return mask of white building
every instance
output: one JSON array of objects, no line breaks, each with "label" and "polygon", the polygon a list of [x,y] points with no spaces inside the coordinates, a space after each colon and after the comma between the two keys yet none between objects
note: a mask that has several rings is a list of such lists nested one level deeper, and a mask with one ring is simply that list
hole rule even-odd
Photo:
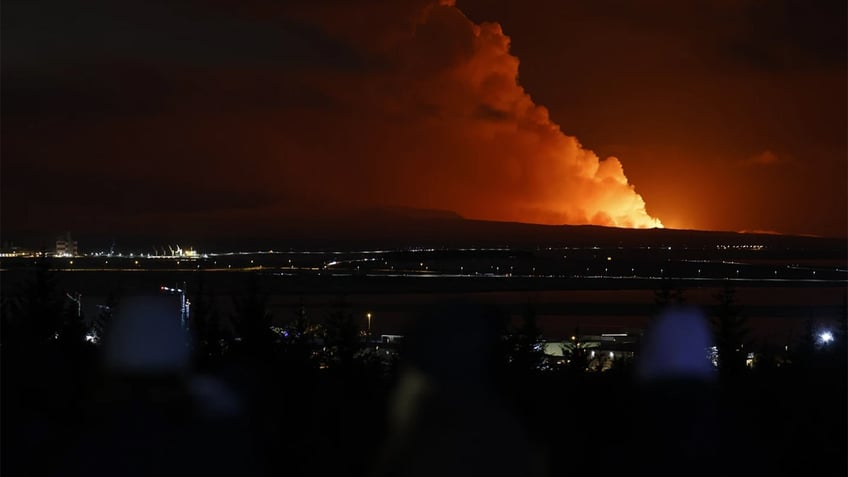
[{"label": "white building", "polygon": [[76,256],[78,252],[78,244],[76,240],[72,240],[71,236],[69,232],[67,232],[64,237],[59,237],[56,241],[55,251],[54,256],[61,257]]}]

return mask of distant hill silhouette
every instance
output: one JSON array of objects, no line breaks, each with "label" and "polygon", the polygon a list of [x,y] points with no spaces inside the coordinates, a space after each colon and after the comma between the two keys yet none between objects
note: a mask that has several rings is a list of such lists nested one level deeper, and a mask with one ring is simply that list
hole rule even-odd
[{"label": "distant hill silhouette", "polygon": [[[87,234],[83,231],[74,231],[83,252],[106,247],[115,239],[118,249],[152,250],[151,246],[178,243],[184,247],[190,246],[202,251],[287,249],[340,249],[394,247],[503,247],[524,248],[572,246],[625,247],[714,247],[718,245],[758,244],[774,249],[823,249],[835,251],[841,256],[846,255],[846,239],[755,233],[662,229],[633,229],[586,225],[546,225],[466,219],[453,211],[392,207],[349,210],[332,215],[285,217],[273,221],[257,220],[222,221],[177,225],[139,233],[105,234]],[[47,236],[44,242],[25,244],[35,248],[45,243],[53,245]]]},{"label": "distant hill silhouette", "polygon": [[460,220],[465,218],[453,211],[436,209],[423,209],[404,207],[387,207],[385,208],[379,208],[367,209],[366,212],[372,214],[376,217],[399,219],[444,220]]}]

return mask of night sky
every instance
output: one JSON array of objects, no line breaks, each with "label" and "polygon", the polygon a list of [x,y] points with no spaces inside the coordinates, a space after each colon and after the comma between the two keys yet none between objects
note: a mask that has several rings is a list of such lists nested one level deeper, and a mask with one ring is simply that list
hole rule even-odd
[{"label": "night sky", "polygon": [[396,206],[453,211],[468,218],[544,223],[683,228],[848,236],[848,121],[846,117],[846,4],[844,0],[570,1],[549,0],[429,2],[425,1],[149,2],[123,1],[44,2],[8,0],[2,14],[2,232],[4,237],[61,231],[123,233],[161,229],[186,234],[203,227],[245,227],[302,217],[343,215],[352,210]]}]

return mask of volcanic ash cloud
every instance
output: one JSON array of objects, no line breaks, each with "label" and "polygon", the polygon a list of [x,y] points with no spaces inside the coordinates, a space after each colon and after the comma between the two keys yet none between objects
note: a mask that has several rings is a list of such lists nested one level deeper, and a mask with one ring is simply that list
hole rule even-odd
[{"label": "volcanic ash cloud", "polygon": [[[457,193],[457,203],[466,205],[468,215],[494,219],[547,223],[592,224],[625,227],[662,227],[661,222],[647,213],[644,201],[629,182],[618,159],[611,157],[601,161],[595,153],[582,147],[576,138],[564,134],[550,119],[546,108],[535,104],[518,82],[518,59],[509,53],[509,39],[496,23],[474,24],[452,5],[440,5],[425,10],[410,48],[416,50],[417,58],[439,57],[438,51],[428,51],[429,39],[454,36],[452,60],[439,71],[429,71],[435,85],[428,90],[432,95],[420,94],[438,107],[441,121],[453,123],[453,129],[439,128],[463,151],[450,159],[470,163],[471,167],[458,170],[444,163],[445,170],[456,172],[468,189],[468,194]],[[479,200],[471,194],[479,190],[488,200]],[[467,176],[463,176],[463,170],[471,170]],[[580,73],[575,64],[575,75]]]},{"label": "volcanic ash cloud", "polygon": [[[398,198],[407,206],[451,209],[471,218],[557,224],[591,224],[625,227],[662,227],[661,221],[648,215],[644,201],[627,179],[620,161],[613,157],[602,160],[551,121],[547,108],[535,104],[518,82],[519,59],[509,53],[510,41],[497,23],[474,24],[458,8],[448,3],[415,9],[415,20],[408,29],[375,28],[367,33],[352,29],[348,32],[353,41],[388,65],[377,73],[345,79],[343,86],[334,84],[332,97],[358,111],[356,122],[363,132],[351,136],[345,146],[348,158],[355,150],[366,151],[355,162],[369,165],[376,173],[364,179],[375,201],[381,197]],[[574,74],[581,74],[576,64]]]}]

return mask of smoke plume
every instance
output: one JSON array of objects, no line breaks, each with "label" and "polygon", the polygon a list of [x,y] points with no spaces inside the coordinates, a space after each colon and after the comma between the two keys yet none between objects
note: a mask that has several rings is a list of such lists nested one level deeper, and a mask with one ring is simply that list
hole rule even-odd
[{"label": "smoke plume", "polygon": [[[114,3],[92,0],[86,10],[56,2],[54,15],[44,17],[39,10],[15,12],[20,24],[34,27],[16,31],[4,73],[4,124],[9,136],[3,145],[5,173],[3,204],[25,204],[6,208],[3,219],[20,230],[46,223],[62,229],[167,226],[168,230],[224,223],[260,224],[281,223],[292,214],[344,213],[347,209],[380,206],[451,210],[469,218],[554,224],[595,224],[626,227],[656,227],[662,224],[647,213],[644,201],[629,182],[617,158],[600,159],[561,130],[518,83],[519,60],[510,53],[510,40],[496,23],[474,24],[451,2],[411,1],[247,2],[236,9],[213,3],[199,14],[187,6],[141,2]],[[50,182],[33,195],[31,185],[44,183],[44,170],[51,171]],[[31,32],[54,31],[51,42]]]},{"label": "smoke plume", "polygon": [[[337,14],[331,28],[381,65],[368,73],[323,81],[323,92],[352,115],[317,120],[328,128],[351,168],[341,167],[346,178],[356,177],[363,188],[351,195],[413,207],[448,209],[473,218],[553,224],[591,224],[625,227],[661,227],[661,222],[647,213],[645,203],[625,176],[621,162],[613,156],[603,160],[553,123],[545,107],[536,104],[518,82],[519,60],[510,53],[510,40],[497,23],[474,24],[451,1],[414,7],[411,23],[359,21],[355,10]],[[339,170],[336,164],[324,165],[330,170]],[[323,156],[314,150],[310,156]]]}]

